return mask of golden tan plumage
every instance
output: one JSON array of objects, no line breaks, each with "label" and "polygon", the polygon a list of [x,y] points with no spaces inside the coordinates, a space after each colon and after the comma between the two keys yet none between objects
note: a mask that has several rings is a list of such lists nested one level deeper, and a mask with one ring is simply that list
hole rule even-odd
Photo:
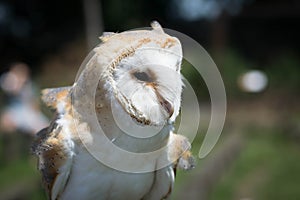
[{"label": "golden tan plumage", "polygon": [[[71,148],[64,142],[65,138],[64,129],[57,122],[60,114],[56,113],[55,117],[49,127],[43,129],[37,133],[35,142],[33,143],[32,148],[33,153],[38,156],[38,168],[41,172],[44,186],[50,199],[52,199],[52,195],[53,187],[58,178],[61,173],[61,168],[66,164],[68,160],[72,159],[72,155],[70,154]],[[65,105],[65,115],[71,118],[71,99],[69,95],[69,86],[64,88],[54,89],[49,89],[43,90],[42,98],[46,105],[56,110],[57,110],[58,106],[57,104],[63,102]],[[68,180],[66,178],[65,182]]]}]

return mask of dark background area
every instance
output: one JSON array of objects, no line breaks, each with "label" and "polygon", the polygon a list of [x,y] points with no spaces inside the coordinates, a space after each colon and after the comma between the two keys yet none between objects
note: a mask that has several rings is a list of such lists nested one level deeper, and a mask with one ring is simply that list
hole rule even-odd
[{"label": "dark background area", "polygon": [[[105,31],[122,31],[138,27],[149,26],[150,21],[154,19],[158,20],[163,26],[185,33],[200,42],[204,47],[208,49],[229,47],[234,48],[243,56],[247,58],[263,64],[271,61],[276,56],[281,55],[287,52],[294,53],[298,56],[300,43],[299,37],[300,31],[299,27],[300,9],[300,2],[295,0],[262,0],[258,1],[250,0],[240,1],[241,7],[237,13],[231,14],[225,10],[215,19],[206,19],[201,18],[190,21],[178,16],[172,5],[172,1],[162,1],[158,0],[148,1],[139,1],[129,0],[125,1],[113,0],[101,2],[102,8],[102,15]],[[1,68],[16,60],[22,60],[31,65],[34,70],[38,70],[41,60],[49,53],[55,52],[65,44],[84,37],[85,31],[83,2],[78,0],[72,0],[60,1],[56,0],[50,1],[25,1],[21,0],[7,1],[2,0],[0,4],[0,38]],[[229,8],[235,1],[226,1]]]}]

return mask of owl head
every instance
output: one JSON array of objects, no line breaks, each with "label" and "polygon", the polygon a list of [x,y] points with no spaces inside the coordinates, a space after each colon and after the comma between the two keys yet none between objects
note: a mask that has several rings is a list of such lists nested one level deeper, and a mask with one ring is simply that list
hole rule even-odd
[{"label": "owl head", "polygon": [[[149,125],[162,125],[174,121],[179,112],[181,101],[182,86],[183,86],[180,72],[182,56],[182,48],[179,40],[165,33],[161,27],[156,21],[151,24],[153,30],[138,30],[106,34],[101,37],[102,43],[94,49],[92,54],[86,63],[85,69],[82,76],[78,79],[77,84],[87,84],[83,80],[89,79],[91,81],[96,80],[100,80],[100,86],[98,86],[99,93],[107,93],[106,97],[115,100],[129,116],[140,124]],[[88,90],[89,85],[86,85],[83,90]]]}]

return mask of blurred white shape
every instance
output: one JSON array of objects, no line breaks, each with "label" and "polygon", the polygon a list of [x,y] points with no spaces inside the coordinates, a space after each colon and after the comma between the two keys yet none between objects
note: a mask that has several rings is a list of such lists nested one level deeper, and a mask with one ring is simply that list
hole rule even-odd
[{"label": "blurred white shape", "polygon": [[173,18],[174,18],[178,17],[188,21],[193,21],[201,19],[204,19],[213,20],[220,16],[221,13],[225,11],[226,12],[231,15],[235,15],[239,13],[241,10],[244,4],[250,3],[254,0],[172,0],[170,4],[171,8],[171,14]]},{"label": "blurred white shape", "polygon": [[198,0],[173,0],[174,4],[176,8],[177,12],[181,18],[191,21],[197,20],[201,18],[213,19],[217,17],[220,13],[221,9],[218,3],[214,1]]},{"label": "blurred white shape", "polygon": [[11,92],[17,90],[18,86],[18,77],[15,75],[11,73],[7,74],[3,74],[0,78],[0,86],[3,90],[7,92]]},{"label": "blurred white shape", "polygon": [[1,75],[0,80],[0,87],[6,94],[8,102],[5,108],[1,110],[0,117],[0,129],[9,132],[17,131],[21,131],[25,133],[34,134],[41,129],[48,125],[48,120],[43,114],[39,108],[39,105],[37,100],[38,98],[35,93],[34,89],[34,85],[31,80],[30,75],[30,70],[27,64],[19,62],[12,65],[7,73]]},{"label": "blurred white shape", "polygon": [[246,92],[259,92],[263,91],[266,87],[268,82],[268,79],[265,73],[259,70],[251,70],[241,75],[238,81],[238,83],[241,89]]}]

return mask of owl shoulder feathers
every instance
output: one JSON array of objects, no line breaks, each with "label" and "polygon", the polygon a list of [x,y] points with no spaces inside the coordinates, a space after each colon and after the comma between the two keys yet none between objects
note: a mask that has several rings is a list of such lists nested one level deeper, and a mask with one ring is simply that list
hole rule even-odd
[{"label": "owl shoulder feathers", "polygon": [[43,182],[44,186],[49,197],[49,199],[57,199],[62,192],[66,185],[70,174],[74,153],[74,147],[72,137],[70,133],[67,133],[65,128],[63,127],[65,122],[64,121],[65,115],[69,115],[70,109],[70,93],[71,87],[62,87],[64,88],[46,89],[42,91],[42,99],[46,105],[56,110],[55,118],[52,122],[49,127],[43,129],[37,133],[35,141],[32,146],[32,152],[38,156],[38,168],[42,174]]},{"label": "owl shoulder feathers", "polygon": [[195,162],[191,152],[191,145],[187,138],[185,136],[173,133],[171,133],[170,138],[169,145],[169,149],[168,154],[169,158],[172,162],[174,166],[174,169],[178,168],[179,169],[187,170],[191,169],[195,167]]}]

